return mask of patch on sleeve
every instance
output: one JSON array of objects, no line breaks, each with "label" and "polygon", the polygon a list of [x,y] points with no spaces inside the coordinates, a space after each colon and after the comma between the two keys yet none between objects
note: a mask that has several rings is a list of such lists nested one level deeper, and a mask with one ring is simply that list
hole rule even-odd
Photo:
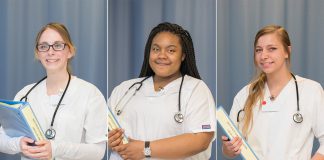
[{"label": "patch on sleeve", "polygon": [[202,125],[202,129],[211,129],[211,127],[208,123],[208,125]]}]

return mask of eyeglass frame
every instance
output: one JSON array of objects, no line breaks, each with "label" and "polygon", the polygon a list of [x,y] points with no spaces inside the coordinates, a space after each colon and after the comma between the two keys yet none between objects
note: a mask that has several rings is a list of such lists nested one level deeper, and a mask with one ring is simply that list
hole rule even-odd
[{"label": "eyeglass frame", "polygon": [[[63,51],[65,48],[67,44],[65,43],[64,43],[58,42],[60,43],[55,43],[51,45],[47,43],[45,43],[37,44],[36,47],[37,51],[41,52],[45,52],[49,51],[52,46],[52,49],[55,51]],[[41,45],[45,45],[45,44],[49,46],[47,50],[41,51],[39,50],[38,46]],[[63,44],[63,48],[60,50],[55,49],[53,46],[58,44]]]}]

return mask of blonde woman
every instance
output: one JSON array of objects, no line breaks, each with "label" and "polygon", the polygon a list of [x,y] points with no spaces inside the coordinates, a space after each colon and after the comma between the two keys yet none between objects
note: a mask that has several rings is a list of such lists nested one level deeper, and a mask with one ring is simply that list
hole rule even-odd
[{"label": "blonde woman", "polygon": [[[233,120],[251,147],[255,152],[259,159],[293,160],[302,159],[300,160],[313,159],[324,159],[324,115],[324,94],[321,85],[315,81],[298,76],[291,72],[290,68],[291,46],[290,40],[287,32],[283,27],[275,25],[269,25],[261,29],[256,35],[254,45],[254,62],[257,69],[257,76],[235,96],[230,114],[231,119]],[[226,136],[222,136],[223,150],[224,155],[228,157],[233,158],[240,154],[240,148],[242,144],[242,139],[236,138],[229,140]],[[314,156],[311,155],[314,136],[319,140],[320,146]]]}]

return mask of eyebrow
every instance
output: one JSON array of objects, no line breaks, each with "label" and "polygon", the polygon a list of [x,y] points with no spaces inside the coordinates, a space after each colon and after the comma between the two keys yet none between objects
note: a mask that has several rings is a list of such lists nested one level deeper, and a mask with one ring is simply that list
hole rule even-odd
[{"label": "eyebrow", "polygon": [[[264,46],[267,47],[276,47],[280,45],[271,44],[269,45]],[[263,48],[260,46],[256,46],[256,48]]]},{"label": "eyebrow", "polygon": [[[177,46],[172,44],[170,46],[169,44],[166,48],[174,47],[177,48]],[[161,47],[161,46],[155,43],[151,45],[154,46]]]},{"label": "eyebrow", "polygon": [[[59,43],[66,43],[63,41],[54,41],[53,45],[54,44]],[[41,42],[38,43],[40,44],[45,44],[43,43],[51,44],[49,42],[45,41]]]}]

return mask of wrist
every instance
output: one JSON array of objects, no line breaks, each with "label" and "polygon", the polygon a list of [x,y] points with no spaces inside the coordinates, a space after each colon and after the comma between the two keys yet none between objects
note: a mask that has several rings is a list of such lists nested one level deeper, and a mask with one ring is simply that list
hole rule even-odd
[{"label": "wrist", "polygon": [[144,152],[143,150],[145,158],[150,158],[151,156],[151,150],[150,145],[150,141],[145,141],[144,144]]}]

